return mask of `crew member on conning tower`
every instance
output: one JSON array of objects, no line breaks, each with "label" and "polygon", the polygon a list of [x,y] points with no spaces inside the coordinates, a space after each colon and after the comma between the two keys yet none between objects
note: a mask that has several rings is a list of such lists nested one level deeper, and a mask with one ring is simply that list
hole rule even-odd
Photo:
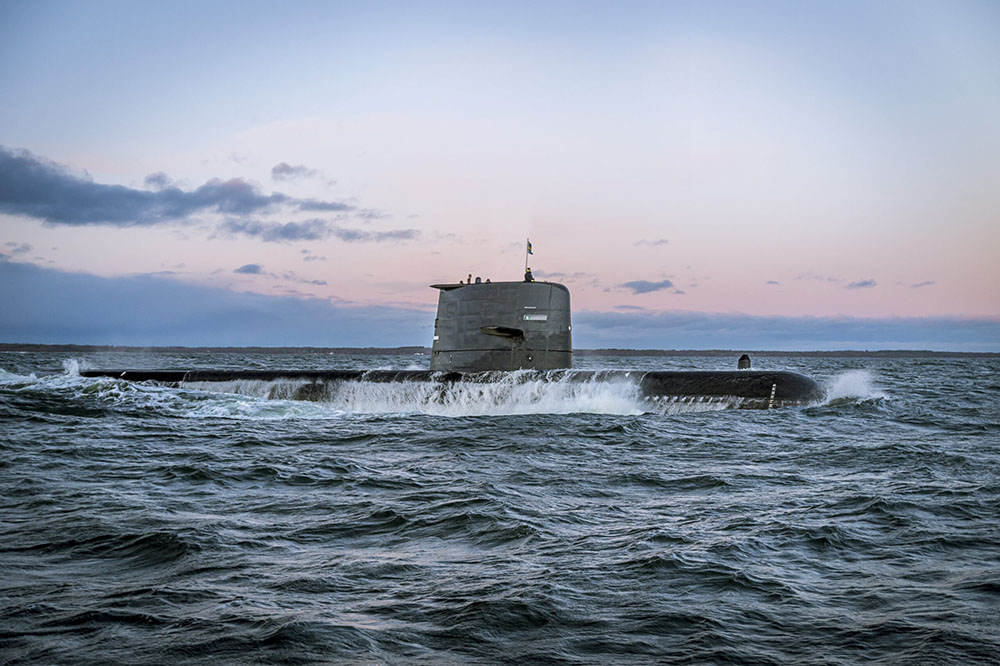
[{"label": "crew member on conning tower", "polygon": [[524,276],[524,281],[527,282],[534,282],[534,280],[530,267],[526,267],[526,270]]}]

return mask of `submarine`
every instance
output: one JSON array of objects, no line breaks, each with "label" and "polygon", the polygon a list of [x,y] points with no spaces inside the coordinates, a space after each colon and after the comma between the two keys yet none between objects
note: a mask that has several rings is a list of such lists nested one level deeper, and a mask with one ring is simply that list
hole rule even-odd
[{"label": "submarine", "polygon": [[825,393],[813,379],[794,372],[778,370],[752,370],[747,355],[740,358],[738,369],[728,371],[574,370],[569,288],[560,283],[534,280],[528,271],[524,281],[493,281],[480,279],[429,285],[439,291],[429,370],[314,370],[276,369],[254,370],[161,370],[127,369],[82,370],[79,375],[179,386],[192,383],[246,381],[295,381],[301,384],[293,396],[299,399],[324,400],[348,382],[392,383],[397,382],[432,382],[444,389],[453,384],[544,381],[575,382],[622,382],[636,386],[638,396],[652,410],[669,403],[716,403],[726,408],[764,409],[807,404],[821,400]]}]

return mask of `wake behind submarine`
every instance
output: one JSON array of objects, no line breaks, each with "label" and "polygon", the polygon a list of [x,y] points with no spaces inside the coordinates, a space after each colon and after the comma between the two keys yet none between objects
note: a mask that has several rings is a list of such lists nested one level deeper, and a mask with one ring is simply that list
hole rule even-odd
[{"label": "wake behind submarine", "polygon": [[750,370],[748,356],[740,359],[740,369],[729,371],[664,371],[572,370],[572,331],[569,289],[563,284],[532,280],[529,270],[524,281],[510,282],[473,281],[432,285],[439,293],[429,370],[147,370],[84,370],[79,375],[87,377],[106,377],[141,382],[149,381],[175,386],[191,383],[249,380],[304,382],[294,397],[302,399],[324,399],[345,382],[433,382],[445,387],[457,383],[493,383],[501,381],[619,381],[637,384],[640,397],[652,407],[664,403],[721,403],[725,406],[744,409],[765,409],[816,402],[825,394],[813,379],[794,372]]}]

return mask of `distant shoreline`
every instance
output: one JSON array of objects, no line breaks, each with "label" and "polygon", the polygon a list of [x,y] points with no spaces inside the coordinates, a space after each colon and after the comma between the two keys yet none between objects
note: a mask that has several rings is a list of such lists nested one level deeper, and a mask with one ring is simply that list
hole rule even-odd
[{"label": "distant shoreline", "polygon": [[[13,343],[0,343],[0,352],[71,352],[75,353],[108,352],[187,353],[325,354],[342,355],[374,354],[397,355],[430,354],[431,348],[422,346],[384,347],[266,347],[262,346],[236,347],[137,346]],[[923,350],[879,350],[791,351],[729,350],[674,350],[604,348],[600,349],[574,349],[574,356],[621,356],[704,357],[731,356],[745,353],[762,357],[807,357],[852,358],[856,357],[879,358],[1000,358],[1000,352],[966,352]]]}]

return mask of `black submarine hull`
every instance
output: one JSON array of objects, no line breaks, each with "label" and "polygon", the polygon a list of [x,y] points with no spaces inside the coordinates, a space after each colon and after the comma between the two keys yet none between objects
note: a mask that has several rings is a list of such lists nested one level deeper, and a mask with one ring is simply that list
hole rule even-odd
[{"label": "black submarine hull", "polygon": [[789,405],[802,405],[820,401],[825,395],[815,380],[794,372],[742,370],[730,371],[637,371],[615,370],[527,370],[515,372],[495,371],[469,373],[415,370],[171,370],[116,369],[112,370],[84,370],[79,375],[86,377],[103,377],[140,382],[148,381],[177,386],[188,383],[251,381],[306,381],[300,396],[307,399],[320,395],[322,385],[334,382],[360,382],[383,383],[401,382],[470,383],[492,383],[502,381],[617,381],[637,383],[642,396],[653,403],[674,402],[725,401],[735,407],[749,409],[766,409]]}]

